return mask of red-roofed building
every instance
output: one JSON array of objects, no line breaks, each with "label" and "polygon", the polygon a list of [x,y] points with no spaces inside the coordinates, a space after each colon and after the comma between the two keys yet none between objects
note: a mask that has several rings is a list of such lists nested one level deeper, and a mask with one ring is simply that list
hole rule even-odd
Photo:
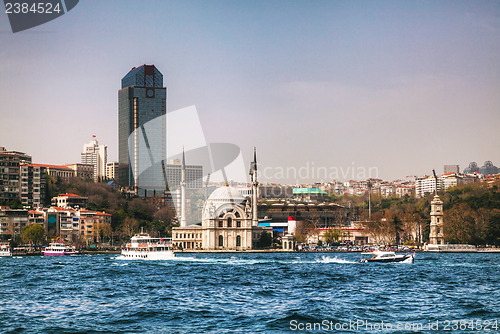
[{"label": "red-roofed building", "polygon": [[45,229],[46,214],[44,211],[30,210],[32,211],[28,211],[28,218],[29,224],[31,224],[36,223],[42,225]]},{"label": "red-roofed building", "polygon": [[86,197],[82,197],[78,195],[74,194],[60,194],[56,197],[53,197],[51,202],[52,206],[59,207],[67,209],[68,208],[72,208],[76,209],[81,208],[85,208],[87,204],[88,200],[88,198]]},{"label": "red-roofed building", "polygon": [[109,235],[105,235],[111,231],[111,214],[100,212],[85,210],[81,209],[79,213],[80,215],[80,237],[92,243],[101,241],[100,238],[104,236],[109,237]]}]

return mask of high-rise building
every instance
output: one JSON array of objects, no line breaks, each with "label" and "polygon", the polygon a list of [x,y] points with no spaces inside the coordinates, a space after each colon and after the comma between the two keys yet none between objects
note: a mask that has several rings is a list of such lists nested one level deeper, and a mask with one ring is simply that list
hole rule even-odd
[{"label": "high-rise building", "polygon": [[153,65],[143,65],[132,69],[123,77],[121,88],[118,93],[119,105],[119,165],[118,178],[121,186],[134,187],[139,195],[146,195],[155,191],[163,191],[167,188],[165,167],[166,151],[166,123],[163,117],[166,113],[166,89],[163,85],[163,74]]},{"label": "high-rise building", "polygon": [[29,164],[21,164],[20,169],[20,177],[21,185],[20,198],[22,205],[35,208],[41,207],[45,204],[46,188],[46,182],[45,175],[46,171],[45,167]]},{"label": "high-rise building", "polygon": [[97,140],[94,139],[87,144],[84,144],[83,148],[83,152],[81,154],[81,163],[84,164],[94,165],[94,182],[101,178],[105,177],[106,172],[107,156],[107,145],[99,145]]},{"label": "high-rise building", "polygon": [[30,164],[32,159],[31,156],[21,152],[13,151],[7,151],[4,147],[0,147],[0,202],[8,202],[16,199],[20,200],[21,186],[21,175],[20,168],[21,164]]},{"label": "high-rise building", "polygon": [[[198,189],[202,188],[203,184],[203,166],[199,165],[185,165],[186,185],[187,189]],[[181,183],[182,165],[176,161],[172,161],[174,162],[166,165],[166,172],[169,190],[173,190],[180,187]]]},{"label": "high-rise building", "polygon": [[106,166],[106,178],[109,180],[115,180],[117,176],[118,166],[119,166],[118,162],[108,162]]}]

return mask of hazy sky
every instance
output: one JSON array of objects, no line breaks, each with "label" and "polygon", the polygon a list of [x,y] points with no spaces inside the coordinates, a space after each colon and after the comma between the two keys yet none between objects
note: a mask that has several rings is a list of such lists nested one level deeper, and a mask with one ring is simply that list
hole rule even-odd
[{"label": "hazy sky", "polygon": [[[92,1],[86,0],[62,17],[30,30],[12,34],[5,12],[0,14],[0,145],[31,154],[35,162],[56,164],[79,162],[82,146],[96,135],[100,143],[108,145],[109,161],[117,160],[118,117],[117,96],[121,79],[134,65],[155,64],[163,74],[168,96],[168,112],[195,104],[208,142],[228,142],[240,146],[247,163],[256,145],[261,168],[267,167],[268,181],[291,182],[297,180],[273,175],[288,167],[301,168],[307,166],[336,168],[340,179],[354,167],[377,168],[379,177],[389,179],[428,173],[434,168],[442,173],[443,164],[459,164],[463,170],[471,160],[481,165],[488,159],[500,166],[500,1],[115,1]],[[311,181],[312,175],[303,174],[301,182]]]}]

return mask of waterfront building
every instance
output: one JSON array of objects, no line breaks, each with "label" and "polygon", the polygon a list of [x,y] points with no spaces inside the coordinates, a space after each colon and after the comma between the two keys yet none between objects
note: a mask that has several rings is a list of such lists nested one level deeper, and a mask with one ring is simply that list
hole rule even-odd
[{"label": "waterfront building", "polygon": [[443,209],[443,203],[440,199],[437,193],[431,203],[431,221],[430,225],[429,244],[432,245],[444,245],[443,216],[444,218]]},{"label": "waterfront building", "polygon": [[257,248],[261,237],[264,232],[268,233],[272,235],[272,227],[267,227],[259,226],[257,204],[257,186],[258,188],[256,153],[254,149],[254,159],[251,165],[250,172],[252,183],[252,197],[245,197],[236,189],[227,185],[217,188],[209,197],[205,203],[202,214],[202,225],[197,225],[174,227],[172,230],[172,241],[175,246],[186,249],[221,250],[248,250]]},{"label": "waterfront building", "polygon": [[30,225],[33,224],[39,224],[45,228],[46,218],[46,211],[40,210],[30,210],[32,211],[28,211],[28,222]]},{"label": "waterfront building", "polygon": [[283,236],[281,240],[282,244],[282,249],[286,251],[294,251],[296,247],[296,237],[291,234],[287,234]]},{"label": "waterfront building", "polygon": [[46,215],[47,219],[45,223],[46,231],[50,237],[61,237],[70,242],[77,240],[79,237],[79,213],[78,211],[68,207],[51,207],[46,210]]},{"label": "waterfront building", "polygon": [[82,209],[78,211],[80,222],[80,238],[85,240],[88,243],[100,242],[103,236],[109,237],[112,235],[105,235],[111,233],[111,214],[103,212],[93,211]]},{"label": "waterfront building", "polygon": [[25,153],[16,151],[7,151],[4,147],[0,147],[0,203],[16,200],[21,200],[20,196],[21,192],[21,177],[20,179],[21,172],[20,168],[21,164],[31,164],[32,158]]},{"label": "waterfront building", "polygon": [[109,180],[116,180],[118,175],[118,166],[119,166],[118,162],[108,162],[106,165],[106,178]]},{"label": "waterfront building", "polygon": [[[165,166],[166,152],[166,123],[162,116],[166,115],[166,89],[163,85],[163,74],[153,65],[143,65],[131,69],[121,80],[121,89],[118,94],[119,117],[119,184],[124,187],[134,188],[141,197],[150,193],[167,190]],[[149,122],[158,118],[162,118],[158,121]]]},{"label": "waterfront building", "polygon": [[18,209],[2,208],[0,211],[0,239],[7,239],[15,235],[21,235],[23,228],[27,225],[29,221],[28,216],[28,210]]},{"label": "waterfront building", "polygon": [[[261,218],[259,224],[261,226],[272,227],[274,232],[281,233],[294,233],[296,226],[302,226],[304,222],[308,221],[313,223],[316,228],[323,229],[341,228],[347,224],[348,216],[348,210],[344,207],[335,203],[325,203],[297,202],[279,202],[270,204],[262,203],[258,206],[258,211]],[[263,219],[265,216],[267,219]]]},{"label": "waterfront building", "polygon": [[81,163],[91,165],[93,166],[94,181],[97,182],[100,178],[104,178],[106,173],[107,155],[107,145],[99,145],[97,140],[94,139],[87,144],[83,144],[83,151],[81,154]]},{"label": "waterfront building", "polygon": [[90,164],[76,163],[72,163],[74,164],[65,164],[65,166],[73,170],[73,177],[75,177],[90,180],[94,180],[94,169],[95,171],[94,165]]}]

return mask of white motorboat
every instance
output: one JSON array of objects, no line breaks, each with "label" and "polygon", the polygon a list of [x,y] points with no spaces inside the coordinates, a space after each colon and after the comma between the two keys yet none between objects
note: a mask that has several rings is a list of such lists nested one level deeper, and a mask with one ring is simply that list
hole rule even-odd
[{"label": "white motorboat", "polygon": [[393,263],[397,262],[404,263],[413,263],[414,261],[415,254],[396,254],[395,252],[381,251],[375,251],[368,253],[361,253],[364,254],[368,254],[373,256],[370,258],[364,258],[359,261],[365,263],[371,262],[388,263]]},{"label": "white motorboat", "polygon": [[134,259],[157,260],[166,260],[174,258],[175,256],[171,246],[171,240],[162,238],[152,238],[149,234],[143,233],[134,235],[131,239],[131,241],[122,248],[121,254],[124,259]]}]

